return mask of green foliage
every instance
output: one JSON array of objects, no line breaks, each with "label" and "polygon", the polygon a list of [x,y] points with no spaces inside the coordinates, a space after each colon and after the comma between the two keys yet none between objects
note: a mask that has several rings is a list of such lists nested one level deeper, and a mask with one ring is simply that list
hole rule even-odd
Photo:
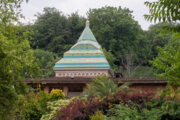
[{"label": "green foliage", "polygon": [[41,90],[38,94],[38,102],[40,109],[42,112],[43,113],[44,113],[48,110],[47,107],[47,103],[49,100],[49,96],[46,92],[42,91]]},{"label": "green foliage", "polygon": [[94,115],[90,116],[90,120],[106,120],[106,115],[105,117],[101,111],[97,111]]},{"label": "green foliage", "polygon": [[89,98],[95,96],[100,96],[102,97],[116,92],[118,88],[118,86],[110,79],[106,76],[101,76],[103,77],[98,77],[94,79],[93,79],[91,83],[87,84],[87,89],[85,93],[85,96],[86,94]]},{"label": "green foliage", "polygon": [[21,8],[21,3],[24,1],[28,2],[28,0],[10,0],[12,1],[6,0],[1,0],[0,3],[1,4],[0,9],[0,24],[6,24],[6,25],[10,23],[17,22],[18,22],[19,17],[22,17],[21,11],[20,6]]},{"label": "green foliage", "polygon": [[20,96],[20,98],[18,102],[18,106],[16,108],[16,118],[20,118],[24,120],[33,120],[37,119],[36,120],[40,118],[42,114],[42,113],[41,109],[42,110],[39,105],[38,103],[38,99],[34,93],[32,92],[30,93],[26,96]]},{"label": "green foliage", "polygon": [[[88,17],[90,20],[92,30],[95,36],[104,49],[104,53],[111,66],[113,71],[119,71],[119,68],[126,69],[129,62],[126,58],[131,54],[133,54],[133,58],[129,61],[132,63],[131,68],[133,73],[133,70],[136,66],[147,65],[147,61],[153,57],[157,53],[156,49],[152,54],[151,50],[152,46],[152,42],[148,42],[146,35],[143,31],[138,23],[134,19],[132,15],[132,11],[128,9],[123,9],[120,7],[111,7],[107,6],[97,9],[91,9],[88,13]],[[82,31],[84,27],[85,18],[79,16],[77,12],[66,16],[60,11],[54,8],[50,8],[46,7],[48,8],[44,8],[43,13],[37,13],[37,19],[34,24],[29,26],[34,30],[33,40],[31,40],[31,46],[34,48],[39,48],[48,51],[53,52],[58,54],[58,56],[62,56],[64,52],[68,50],[73,44],[75,44]],[[157,37],[157,41],[154,45],[165,44],[162,40]],[[43,71],[49,75],[42,75],[45,76],[52,76],[51,72],[48,70],[50,72]],[[153,45],[153,50],[155,48]]]},{"label": "green foliage", "polygon": [[[174,46],[174,47],[170,45],[167,45],[167,46],[163,48],[159,48],[159,52],[157,57],[152,61],[151,62],[153,65],[155,67],[161,71],[157,76],[163,79],[169,80],[168,81],[169,83],[173,85],[178,84],[178,83],[177,79],[178,81],[180,78],[180,47],[176,44],[178,46]],[[180,45],[180,41],[178,40],[179,41],[179,45]]]},{"label": "green foliage", "polygon": [[[147,62],[147,59],[149,47],[148,42],[145,35],[142,30],[139,24],[134,20],[132,15],[132,11],[126,8],[122,9],[121,7],[114,7],[107,6],[97,9],[90,9],[88,13],[88,17],[91,23],[90,25],[91,25],[92,30],[96,37],[98,41],[102,46],[104,48],[108,51],[111,51],[113,55],[114,55],[116,59],[115,63],[119,66],[121,65],[122,60],[126,54],[130,53],[132,51],[134,52],[135,62],[136,64],[142,61],[145,63]],[[141,47],[138,46],[140,45]]]},{"label": "green foliage", "polygon": [[53,89],[50,94],[47,93],[43,91],[39,91],[38,93],[31,92],[24,96],[22,96],[22,95],[17,98],[19,98],[17,104],[17,105],[14,111],[16,112],[16,116],[14,117],[15,119],[30,120],[38,120],[40,119],[45,120],[49,120],[53,118],[56,114],[60,107],[66,106],[72,99],[68,100],[62,100],[65,96],[63,92],[61,90],[55,89],[55,90]]},{"label": "green foliage", "polygon": [[17,101],[18,105],[17,105],[15,110],[16,114],[16,118],[14,119],[18,119],[19,118],[25,120],[39,120],[41,118],[42,114],[44,114],[48,111],[47,107],[47,103],[49,100],[48,94],[46,92],[42,91],[39,91],[41,92],[35,94],[34,92],[31,92],[25,96],[20,96],[18,102]]},{"label": "green foliage", "polygon": [[110,120],[142,120],[142,117],[141,117],[136,109],[132,109],[123,105],[119,104],[116,105],[111,109],[108,111],[108,116],[111,116],[107,118]]},{"label": "green foliage", "polygon": [[112,80],[106,76],[101,76],[96,77],[95,79],[93,79],[91,83],[87,84],[87,89],[84,93],[88,98],[92,97],[101,96],[99,97],[104,97],[114,93],[118,91],[123,90],[128,88],[128,84],[123,84],[122,86],[118,88],[118,85],[113,82],[113,80]]},{"label": "green foliage", "polygon": [[145,66],[140,66],[140,67],[136,69],[136,70],[132,76],[132,77],[139,78],[150,78],[151,77],[152,78],[156,76],[153,74],[157,72],[151,67]]},{"label": "green foliage", "polygon": [[[180,33],[179,35],[180,29],[180,25],[178,22],[174,24],[172,24],[174,22],[180,20],[180,15],[178,9],[179,11],[180,5],[180,1],[178,0],[159,0],[156,2],[151,2],[153,3],[147,2],[145,2],[145,5],[149,7],[150,11],[150,15],[145,15],[145,19],[149,21],[155,20],[154,21],[155,23],[157,19],[160,21],[167,22],[171,23],[171,25],[172,26],[165,26],[172,32],[176,32],[178,33],[174,35],[168,45],[163,48],[158,48],[159,50],[158,56],[152,61],[150,62],[154,65],[153,66],[157,68],[160,72],[157,76],[163,79],[169,80],[168,81],[168,85],[172,85],[179,86],[180,84],[179,80],[180,78]],[[172,93],[172,89],[168,89],[170,90],[168,92]],[[178,90],[179,92],[179,87]]]},{"label": "green foliage", "polygon": [[106,49],[103,49],[103,52],[108,62],[112,68],[113,71],[117,71],[118,67],[117,69],[117,65],[114,64],[114,63],[116,60],[115,56],[110,52],[112,51],[106,51]]},{"label": "green foliage", "polygon": [[49,96],[50,100],[55,100],[65,98],[65,95],[63,91],[59,89],[52,89]]},{"label": "green foliage", "polygon": [[63,32],[61,34],[65,33],[65,29],[64,29],[67,23],[66,18],[63,14],[56,9],[54,8],[50,8],[46,7],[48,8],[44,8],[43,12],[45,13],[43,14],[38,13],[37,15],[37,19],[34,25],[33,24],[33,29],[36,34],[34,34],[34,39],[32,44],[33,48],[34,46],[39,48],[43,48],[47,47],[47,46],[53,39],[55,35],[59,35],[58,32],[59,31]]},{"label": "green foliage", "polygon": [[37,62],[39,67],[41,70],[40,78],[41,77],[49,77],[54,76],[53,65],[54,67],[55,61],[56,63],[58,59],[59,59],[56,54],[51,52],[39,49],[35,49],[37,50],[34,50],[34,55],[36,58],[36,62]]},{"label": "green foliage", "polygon": [[166,120],[176,120],[180,119],[180,104],[179,102],[171,101],[164,101],[154,100],[147,103],[147,108],[140,109],[139,107],[125,105],[119,104],[114,105],[114,107],[109,110],[107,114],[109,120],[126,120],[124,119],[131,120]]},{"label": "green foliage", "polygon": [[24,93],[21,88],[21,90],[19,90],[22,84],[18,83],[17,84],[17,80],[23,80],[22,72],[23,74],[23,71],[25,75],[36,75],[38,72],[37,65],[35,62],[35,58],[33,55],[33,50],[31,50],[29,43],[28,38],[30,34],[28,31],[22,32],[21,31],[22,27],[14,25],[13,23],[18,23],[18,20],[21,15],[20,11],[20,7],[23,0],[1,0],[0,3],[0,34],[0,102],[0,119],[6,120],[7,119],[9,120],[14,114],[14,110],[13,110],[16,104],[16,100],[18,100],[18,94],[22,94]]},{"label": "green foliage", "polygon": [[45,7],[42,14],[38,13],[37,15],[37,19],[34,25],[32,25],[33,30],[35,33],[33,37],[34,40],[31,41],[31,44],[33,48],[38,48],[50,51],[56,53],[61,56],[62,56],[64,52],[68,50],[76,41],[80,35],[84,27],[84,18],[80,17],[77,13],[73,13],[68,17],[66,16],[61,12],[55,8],[53,8]]},{"label": "green foliage", "polygon": [[[179,20],[180,20],[180,16],[179,12],[180,6],[180,1],[178,0],[159,0],[155,2],[150,2],[146,1],[144,4],[149,8],[150,15],[144,15],[146,20],[152,22],[154,20],[155,23],[158,19],[158,21],[169,22],[175,22]],[[180,26],[178,22],[177,24],[173,24],[175,25],[169,28],[173,28],[171,30],[175,31],[180,32]]]},{"label": "green foliage", "polygon": [[67,106],[74,98],[70,99],[65,100],[61,99],[54,101],[50,101],[47,103],[47,107],[48,111],[44,114],[42,116],[40,120],[52,120],[57,114],[60,108],[61,109],[63,107]]},{"label": "green foliage", "polygon": [[144,117],[144,119],[149,120],[153,119],[154,120],[161,120],[165,119],[170,120],[175,120],[180,119],[180,103],[178,102],[170,101],[166,101],[162,103],[162,105],[154,107],[149,110],[145,109],[143,110],[142,114]]},{"label": "green foliage", "polygon": [[85,18],[80,16],[79,14],[78,16],[78,12],[75,12],[68,16],[68,20],[67,27],[69,28],[67,28],[70,34],[69,35],[67,39],[68,43],[67,41],[68,44],[72,44],[76,43],[78,38],[79,38],[81,33],[82,33],[82,31],[84,28],[85,22]]},{"label": "green foliage", "polygon": [[159,24],[152,25],[150,26],[148,31],[146,32],[147,36],[147,38],[149,41],[149,42],[151,49],[151,54],[149,58],[150,59],[151,59],[157,56],[158,54],[157,46],[158,47],[163,47],[168,44],[168,41],[172,38],[172,34],[165,32],[163,34],[163,30],[165,26],[169,25],[171,24],[163,23],[157,23]]}]

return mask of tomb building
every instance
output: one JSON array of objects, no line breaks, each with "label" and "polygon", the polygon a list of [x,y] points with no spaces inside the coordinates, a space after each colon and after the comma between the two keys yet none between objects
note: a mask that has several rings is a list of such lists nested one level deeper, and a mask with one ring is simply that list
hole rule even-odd
[{"label": "tomb building", "polygon": [[55,73],[55,77],[87,77],[92,78],[98,76],[106,75],[110,77],[114,76],[113,75],[113,72],[112,72],[109,64],[104,54],[101,46],[97,41],[91,30],[89,26],[89,22],[87,19],[86,23],[85,28],[79,38],[76,44],[71,47],[66,53],[65,51],[63,58],[58,61],[53,68]]},{"label": "tomb building", "polygon": [[110,66],[106,58],[100,45],[97,41],[91,30],[89,25],[89,21],[87,19],[85,26],[85,27],[76,44],[71,47],[68,51],[64,53],[63,58],[58,61],[54,66],[53,69],[55,73],[55,77],[43,78],[38,78],[32,79],[30,78],[25,80],[26,84],[34,88],[40,87],[45,90],[43,91],[50,92],[53,88],[58,89],[62,89],[65,94],[70,97],[80,95],[86,88],[86,84],[91,82],[94,77],[105,75],[111,78],[116,84],[120,85],[125,83],[129,83],[131,84],[130,88],[134,88],[138,90],[148,90],[156,92],[161,90],[166,86],[167,82],[163,80],[155,78],[122,78],[122,74],[119,72],[114,74],[112,71]]}]

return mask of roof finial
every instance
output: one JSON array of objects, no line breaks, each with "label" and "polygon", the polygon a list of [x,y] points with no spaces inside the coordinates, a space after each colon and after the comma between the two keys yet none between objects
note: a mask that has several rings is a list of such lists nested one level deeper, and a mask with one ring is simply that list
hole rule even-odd
[{"label": "roof finial", "polygon": [[86,23],[86,27],[89,27],[89,20],[87,18]]}]

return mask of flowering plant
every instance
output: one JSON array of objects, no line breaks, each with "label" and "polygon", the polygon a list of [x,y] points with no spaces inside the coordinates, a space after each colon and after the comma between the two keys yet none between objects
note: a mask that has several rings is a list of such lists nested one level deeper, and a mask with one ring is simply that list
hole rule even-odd
[{"label": "flowering plant", "polygon": [[52,89],[49,96],[50,100],[54,100],[61,99],[65,98],[65,95],[63,91],[59,89]]}]

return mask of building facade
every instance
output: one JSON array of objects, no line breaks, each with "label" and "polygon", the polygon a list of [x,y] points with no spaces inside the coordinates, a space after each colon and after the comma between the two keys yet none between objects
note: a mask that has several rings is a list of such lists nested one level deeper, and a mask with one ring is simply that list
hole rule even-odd
[{"label": "building facade", "polygon": [[91,82],[94,77],[105,75],[111,78],[115,83],[119,84],[128,83],[126,82],[131,83],[131,88],[133,88],[141,90],[148,90],[156,92],[161,90],[162,89],[166,86],[167,82],[159,79],[145,78],[133,78],[123,79],[121,73],[113,73],[109,64],[105,56],[101,47],[94,36],[89,26],[89,21],[86,21],[85,27],[83,31],[76,44],[71,47],[66,53],[65,51],[63,58],[58,61],[55,65],[53,69],[55,73],[55,77],[50,78],[32,79],[26,79],[25,82],[32,87],[35,88],[39,86],[47,92],[50,92],[52,88],[62,89],[64,93],[68,96],[75,96],[79,95],[85,90],[86,86],[86,84]]},{"label": "building facade", "polygon": [[87,77],[92,78],[97,76],[106,75],[110,77],[114,76],[113,75],[112,70],[111,72],[110,66],[103,53],[103,51],[100,45],[97,41],[92,32],[89,26],[89,21],[87,20],[85,25],[85,29],[83,31],[76,44],[71,47],[66,53],[65,51],[63,58],[58,61],[53,68],[55,73],[55,77]]}]

